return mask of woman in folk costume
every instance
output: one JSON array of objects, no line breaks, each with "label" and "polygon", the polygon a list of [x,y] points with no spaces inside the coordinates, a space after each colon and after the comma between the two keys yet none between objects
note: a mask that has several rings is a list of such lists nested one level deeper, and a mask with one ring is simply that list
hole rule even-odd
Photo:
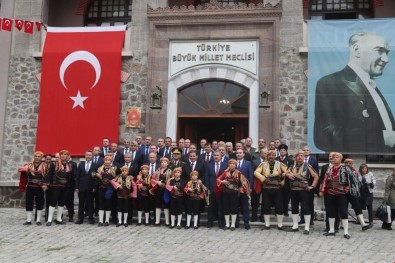
[{"label": "woman in folk costume", "polygon": [[145,225],[149,224],[150,202],[151,191],[152,187],[151,182],[151,176],[149,173],[149,169],[150,169],[148,165],[143,165],[140,167],[140,171],[136,178],[137,194],[137,205],[138,217],[138,221],[137,225],[141,225],[143,210],[145,214]]},{"label": "woman in folk costume", "polygon": [[22,191],[26,190],[26,205],[27,219],[24,225],[31,225],[32,213],[34,205],[34,200],[36,203],[37,216],[36,223],[37,225],[41,225],[41,215],[44,205],[44,192],[47,188],[47,184],[44,183],[44,178],[48,171],[48,164],[42,161],[44,154],[38,151],[34,153],[34,157],[33,162],[27,164],[19,169],[18,171],[21,172],[21,180]]},{"label": "woman in folk costume", "polygon": [[[291,195],[292,215],[293,225],[289,232],[295,232],[299,231],[299,227],[298,223],[299,219],[299,204],[304,218],[305,225],[305,229],[303,233],[307,235],[310,233],[310,224],[311,216],[309,212],[310,211],[309,202],[309,192],[313,190],[318,183],[319,177],[311,165],[304,161],[304,151],[300,149],[294,156],[296,160],[289,168],[286,175],[290,183]],[[312,181],[311,185],[310,182],[312,177]]]},{"label": "woman in folk costume", "polygon": [[161,209],[164,209],[165,218],[165,222],[166,226],[170,226],[169,207],[169,203],[164,203],[164,194],[165,188],[167,181],[171,178],[172,171],[169,167],[170,160],[163,156],[160,160],[160,167],[156,170],[154,175],[151,179],[152,184],[154,192],[155,214],[155,226],[160,226],[160,219]]},{"label": "woman in folk costume", "polygon": [[184,211],[184,189],[186,184],[185,180],[181,178],[182,171],[182,167],[178,167],[174,169],[172,174],[173,176],[174,177],[167,181],[166,189],[171,193],[170,204],[171,224],[171,228],[175,228],[176,215],[177,217],[177,229],[181,229],[181,224],[182,214]]},{"label": "woman in folk costume", "polygon": [[341,162],[343,157],[342,153],[334,152],[332,154],[332,166],[328,168],[323,179],[319,195],[327,197],[326,210],[328,214],[329,220],[329,232],[323,234],[326,236],[335,236],[335,231],[334,227],[335,217],[338,212],[342,220],[342,224],[344,231],[344,238],[349,239],[350,237],[348,230],[348,207],[347,194],[349,190],[348,176],[351,176],[352,171],[346,167],[341,165]]},{"label": "woman in folk costume", "polygon": [[189,229],[191,221],[192,215],[194,216],[194,229],[198,229],[199,210],[200,200],[205,199],[208,206],[209,204],[209,191],[207,187],[203,185],[203,184],[199,178],[199,173],[196,171],[192,171],[190,174],[190,179],[186,185],[184,191],[187,196],[187,218],[186,229]]},{"label": "woman in folk costume", "polygon": [[122,213],[123,215],[123,226],[128,227],[127,221],[128,217],[129,206],[132,205],[130,201],[131,198],[137,198],[137,188],[132,175],[129,175],[129,168],[126,166],[123,167],[121,167],[121,174],[112,180],[111,183],[116,190],[118,199],[117,204],[118,218],[118,222],[116,226],[118,227],[122,225]]},{"label": "woman in folk costume", "polygon": [[239,207],[239,197],[240,193],[245,193],[249,198],[251,191],[249,182],[240,171],[236,169],[237,161],[233,159],[228,161],[228,167],[222,174],[218,176],[217,181],[218,192],[222,192],[221,196],[222,196],[223,213],[225,217],[225,230],[230,228],[233,232],[235,229],[235,224],[238,211]]},{"label": "woman in folk costume", "polygon": [[[109,222],[111,213],[111,199],[113,192],[113,188],[111,184],[111,180],[112,180],[116,177],[116,173],[117,167],[112,165],[112,161],[113,161],[111,156],[104,156],[104,164],[98,168],[97,173],[92,174],[96,180],[97,185],[98,197],[99,222],[98,226],[109,226]],[[104,225],[104,219],[104,211],[106,216]]]},{"label": "woman in folk costume", "polygon": [[55,220],[55,224],[66,224],[62,220],[62,215],[68,192],[67,186],[70,181],[74,179],[74,173],[72,163],[69,162],[70,157],[70,153],[66,150],[59,151],[59,158],[56,162],[51,164],[48,172],[45,178],[45,183],[48,184],[51,182],[50,186],[52,190],[51,202],[49,207],[48,220],[46,225],[51,227],[52,223],[53,214],[57,205],[58,205],[57,214],[57,220]]},{"label": "woman in folk costume", "polygon": [[283,187],[284,183],[285,174],[287,170],[287,166],[279,161],[275,160],[276,156],[276,151],[270,150],[267,155],[267,160],[260,164],[254,172],[254,176],[262,183],[262,209],[264,217],[265,225],[262,230],[270,230],[270,218],[271,206],[274,205],[277,219],[277,228],[282,231],[283,227],[283,204],[282,193],[281,188]]}]

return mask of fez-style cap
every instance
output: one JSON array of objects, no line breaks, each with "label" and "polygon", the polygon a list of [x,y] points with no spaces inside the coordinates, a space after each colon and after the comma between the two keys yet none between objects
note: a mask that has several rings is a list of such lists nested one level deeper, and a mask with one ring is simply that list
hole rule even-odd
[{"label": "fez-style cap", "polygon": [[279,145],[278,149],[281,150],[282,149],[286,149],[284,150],[288,151],[288,146],[286,144],[283,144]]}]

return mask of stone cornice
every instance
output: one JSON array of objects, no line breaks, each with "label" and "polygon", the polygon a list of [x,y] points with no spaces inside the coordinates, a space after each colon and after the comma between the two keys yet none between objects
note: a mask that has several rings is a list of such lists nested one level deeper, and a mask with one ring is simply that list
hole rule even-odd
[{"label": "stone cornice", "polygon": [[215,0],[211,0],[210,2],[205,4],[196,6],[192,5],[188,6],[182,5],[183,6],[163,7],[159,7],[155,9],[148,5],[147,6],[147,15],[150,20],[184,20],[196,18],[197,19],[202,18],[207,19],[211,18],[216,19],[242,18],[249,17],[279,17],[282,13],[282,1],[279,1],[275,6],[270,3],[248,4],[242,3],[231,5],[223,5]]}]

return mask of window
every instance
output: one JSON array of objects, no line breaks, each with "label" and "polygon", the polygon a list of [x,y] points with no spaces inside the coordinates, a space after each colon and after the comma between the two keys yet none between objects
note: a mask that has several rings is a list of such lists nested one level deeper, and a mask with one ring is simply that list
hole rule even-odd
[{"label": "window", "polygon": [[310,3],[309,14],[310,12],[310,18],[319,20],[324,19],[326,20],[331,19],[360,19],[372,17],[372,9],[370,0],[311,0]]},{"label": "window", "polygon": [[132,0],[96,0],[92,2],[89,8],[85,18],[85,25],[90,26],[100,26],[119,25],[126,24],[131,22],[132,8]]},{"label": "window", "polygon": [[[232,5],[242,3],[248,3],[251,1],[249,0],[217,0],[217,2],[223,5]],[[195,0],[194,3],[195,5],[208,3],[211,1],[209,0]]]},{"label": "window", "polygon": [[207,81],[194,84],[184,89],[179,92],[179,104],[178,115],[218,115],[241,114],[248,117],[249,98],[249,94],[248,90],[240,86],[230,82],[218,81]]}]

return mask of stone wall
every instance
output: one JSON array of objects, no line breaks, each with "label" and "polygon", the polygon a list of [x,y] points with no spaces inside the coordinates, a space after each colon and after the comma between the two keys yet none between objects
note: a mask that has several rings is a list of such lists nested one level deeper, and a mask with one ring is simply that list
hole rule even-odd
[{"label": "stone wall", "polygon": [[280,96],[279,100],[280,104],[280,137],[289,147],[289,152],[292,154],[306,144],[307,138],[307,80],[303,71],[307,69],[307,57],[299,54],[299,48],[303,43],[303,10],[302,1],[282,0],[283,13],[281,18],[280,37]]}]

